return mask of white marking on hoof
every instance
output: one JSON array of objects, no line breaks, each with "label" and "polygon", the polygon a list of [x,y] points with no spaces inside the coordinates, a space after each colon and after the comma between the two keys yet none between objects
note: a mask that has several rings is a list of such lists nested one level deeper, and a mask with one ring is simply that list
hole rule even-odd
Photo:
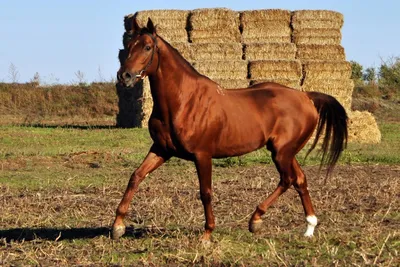
[{"label": "white marking on hoof", "polygon": [[117,225],[119,226],[114,226],[112,230],[112,239],[116,240],[118,239],[125,234],[125,226],[123,225]]},{"label": "white marking on hoof", "polygon": [[306,237],[312,237],[314,232],[315,227],[317,224],[317,217],[315,215],[311,215],[306,217],[307,227],[306,231],[304,235]]}]

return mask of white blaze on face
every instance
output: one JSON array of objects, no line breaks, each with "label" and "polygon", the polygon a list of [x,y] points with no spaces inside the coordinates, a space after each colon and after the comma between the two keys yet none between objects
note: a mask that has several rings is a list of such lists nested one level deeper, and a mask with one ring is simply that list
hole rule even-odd
[{"label": "white blaze on face", "polygon": [[304,235],[306,237],[312,237],[314,232],[315,227],[317,224],[317,217],[314,215],[310,215],[312,216],[307,216],[306,219],[307,225],[307,229]]}]

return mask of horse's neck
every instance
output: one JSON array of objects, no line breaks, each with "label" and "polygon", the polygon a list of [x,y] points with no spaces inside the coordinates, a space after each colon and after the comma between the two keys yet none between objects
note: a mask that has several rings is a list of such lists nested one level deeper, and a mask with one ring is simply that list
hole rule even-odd
[{"label": "horse's neck", "polygon": [[190,94],[195,90],[196,78],[200,75],[191,67],[189,63],[185,60],[170,46],[163,41],[162,45],[160,46],[159,65],[157,72],[149,77],[152,95],[154,104],[154,108],[161,111],[159,112],[173,114],[182,106],[182,96],[186,94]]}]

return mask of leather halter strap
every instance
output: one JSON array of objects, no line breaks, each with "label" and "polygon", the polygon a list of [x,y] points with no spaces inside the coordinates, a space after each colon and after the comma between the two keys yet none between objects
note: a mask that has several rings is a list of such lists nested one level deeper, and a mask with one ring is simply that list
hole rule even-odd
[{"label": "leather halter strap", "polygon": [[143,74],[151,65],[153,61],[155,52],[158,48],[157,43],[157,39],[152,34],[148,33],[143,33],[145,34],[149,36],[150,36],[154,43],[154,48],[152,52],[151,57],[149,61],[146,65],[139,73],[134,76],[137,78],[143,79],[147,76],[143,75]]}]

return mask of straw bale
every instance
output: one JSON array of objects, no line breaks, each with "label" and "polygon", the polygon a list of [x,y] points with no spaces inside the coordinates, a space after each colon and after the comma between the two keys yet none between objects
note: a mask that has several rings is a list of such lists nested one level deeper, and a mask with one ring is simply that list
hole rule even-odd
[{"label": "straw bale", "polygon": [[292,88],[300,90],[301,86],[300,85],[300,79],[289,79],[277,78],[275,79],[268,79],[252,80],[251,79],[250,84],[253,85],[266,82],[272,82],[276,83]]},{"label": "straw bale", "polygon": [[291,36],[289,35],[287,36],[267,36],[269,37],[261,36],[250,36],[252,37],[246,36],[242,36],[242,42],[247,44],[252,43],[291,43]]},{"label": "straw bale", "polygon": [[302,70],[301,66],[300,61],[296,60],[260,60],[258,61],[251,61],[249,65],[249,72],[251,79],[255,80],[274,79],[283,79],[294,80],[302,78]]},{"label": "straw bale", "polygon": [[220,32],[221,31],[216,31],[212,29],[208,29],[206,30],[193,30],[189,31],[189,39],[194,43],[215,43],[236,42],[240,42],[241,38],[241,37],[240,33],[238,29],[226,29]]},{"label": "straw bale", "polygon": [[170,42],[170,45],[178,51],[186,60],[191,61],[192,61],[192,49],[190,43],[186,42],[176,42],[172,41],[174,42]]},{"label": "straw bale", "polygon": [[178,28],[186,28],[187,24],[187,19],[189,15],[189,11],[185,10],[170,10],[150,10],[140,11],[136,12],[133,16],[137,19],[139,25],[143,27],[147,24],[148,18],[151,18],[153,22],[157,27],[164,28],[171,28],[169,29]]},{"label": "straw bale", "polygon": [[257,28],[258,27],[250,28],[244,28],[242,34],[243,38],[262,37],[262,38],[267,37],[291,37],[292,32],[289,26],[280,26],[276,27],[270,26],[265,26],[267,27]]},{"label": "straw bale", "polygon": [[343,47],[339,45],[327,45],[305,44],[301,44],[303,45],[298,45],[297,48],[296,58],[302,60],[345,60],[345,52]]},{"label": "straw bale", "polygon": [[295,44],[291,43],[248,43],[250,44],[245,44],[244,49],[245,60],[275,60],[279,59],[294,60],[296,55],[296,51],[297,49]]},{"label": "straw bale", "polygon": [[303,83],[302,86],[303,90],[308,91],[320,91],[320,92],[339,94],[345,96],[351,96],[354,88],[354,83],[352,79],[310,79],[306,78]]},{"label": "straw bale", "polygon": [[256,29],[262,34],[265,30],[277,28],[287,30],[288,27],[290,30],[290,22],[279,20],[275,21],[250,21],[242,24],[243,29],[244,31],[248,29]]},{"label": "straw bale", "polygon": [[208,61],[195,61],[193,64],[194,68],[200,73],[212,79],[247,79],[247,61],[241,60],[236,61],[234,60],[210,60]]},{"label": "straw bale", "polygon": [[339,30],[341,29],[343,25],[343,21],[331,20],[298,20],[296,21],[292,21],[292,26],[294,30],[311,29],[335,29]]},{"label": "straw bale", "polygon": [[284,21],[290,23],[291,17],[291,13],[289,10],[275,9],[265,9],[263,10],[250,10],[242,11],[241,14],[241,20],[242,24],[254,21]]},{"label": "straw bale", "polygon": [[366,143],[370,143],[375,144],[381,142],[381,134],[375,119],[371,113],[364,111],[363,112],[357,111],[353,111],[348,114],[349,118],[349,142]]},{"label": "straw bale", "polygon": [[241,60],[243,55],[243,48],[241,43],[192,43],[190,45],[192,53],[191,59],[196,60]]},{"label": "straw bale", "polygon": [[335,11],[327,10],[296,10],[298,11],[294,11],[292,17],[292,21],[309,20],[323,20],[338,21],[342,21],[343,23],[343,15],[340,13]]},{"label": "straw bale", "polygon": [[230,28],[239,30],[240,21],[239,18],[239,13],[235,11],[225,8],[206,8],[204,9],[196,9],[192,11],[189,20],[190,25],[191,29],[210,29],[210,28],[223,30],[226,28]]},{"label": "straw bale", "polygon": [[161,30],[157,29],[157,34],[162,37],[162,38],[168,42],[186,42],[188,41],[188,37],[187,32],[185,29],[163,29]]},{"label": "straw bale", "polygon": [[293,33],[293,39],[294,43],[298,44],[309,44],[332,45],[340,45],[342,37],[340,30],[334,29],[304,29],[300,30],[295,30]]},{"label": "straw bale", "polygon": [[214,81],[219,84],[222,88],[228,89],[247,88],[249,85],[249,80],[245,79],[215,79]]},{"label": "straw bale", "polygon": [[303,71],[305,74],[305,79],[350,79],[351,75],[351,64],[346,61],[313,61],[303,61]]}]

